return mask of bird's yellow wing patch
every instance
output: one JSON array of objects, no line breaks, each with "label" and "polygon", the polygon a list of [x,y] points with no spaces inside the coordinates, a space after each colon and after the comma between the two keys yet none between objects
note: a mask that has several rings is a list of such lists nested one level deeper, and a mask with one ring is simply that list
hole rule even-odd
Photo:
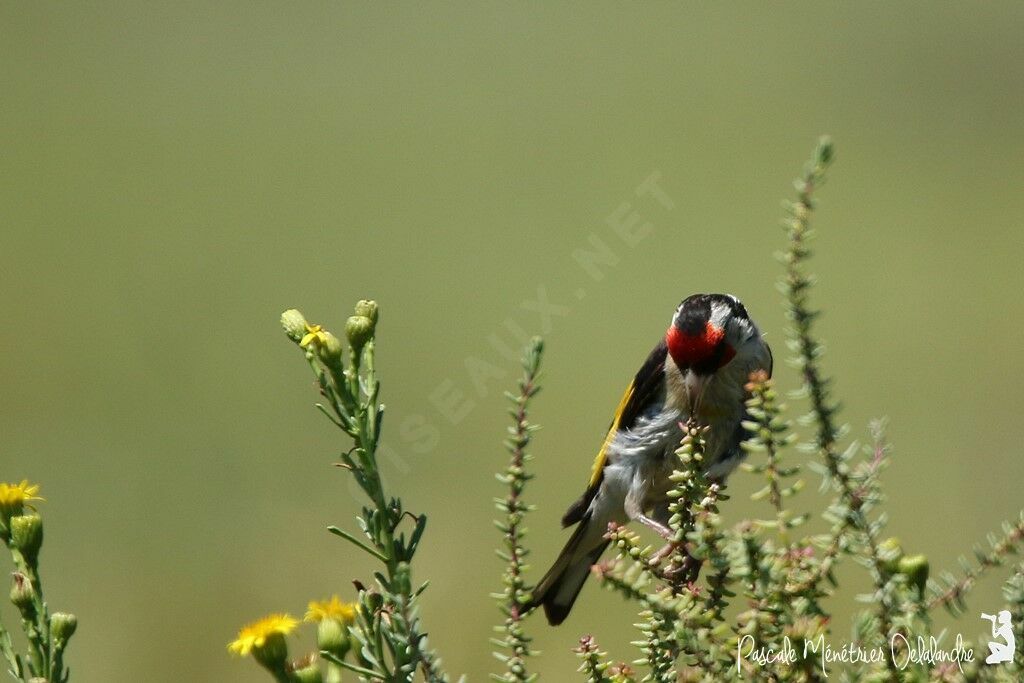
[{"label": "bird's yellow wing patch", "polygon": [[588,488],[595,486],[600,479],[605,463],[607,455],[607,450],[619,428],[621,417],[633,394],[634,390],[634,382],[631,382],[621,399],[606,437],[594,461],[590,478]]}]

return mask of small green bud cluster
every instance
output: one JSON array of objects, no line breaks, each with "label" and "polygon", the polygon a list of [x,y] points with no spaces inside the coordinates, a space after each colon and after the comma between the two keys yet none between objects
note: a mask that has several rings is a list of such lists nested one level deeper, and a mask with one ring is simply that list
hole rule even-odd
[{"label": "small green bud cluster", "polygon": [[[306,349],[327,366],[340,368],[343,360],[343,346],[341,340],[328,330],[323,329],[320,325],[310,324],[302,313],[296,309],[288,309],[282,313],[280,320],[282,327],[289,339]],[[360,355],[365,346],[373,339],[379,315],[379,309],[377,303],[371,300],[361,300],[354,306],[354,314],[347,319],[345,326],[345,335],[352,350],[353,364],[358,365],[360,361]]]},{"label": "small green bud cluster", "polygon": [[[346,321],[345,334],[349,346],[348,363],[345,362],[344,343],[334,334],[320,325],[310,323],[298,309],[290,309],[283,312],[280,321],[287,337],[303,349],[318,378],[322,394],[327,398],[335,414],[331,419],[351,436],[358,438],[360,412],[369,410],[369,405],[377,397],[366,389],[375,387],[376,381],[372,374],[372,344],[379,315],[377,303],[370,300],[361,300],[354,306],[354,314]],[[363,373],[364,364],[368,371]],[[359,380],[365,374],[365,381]]]}]

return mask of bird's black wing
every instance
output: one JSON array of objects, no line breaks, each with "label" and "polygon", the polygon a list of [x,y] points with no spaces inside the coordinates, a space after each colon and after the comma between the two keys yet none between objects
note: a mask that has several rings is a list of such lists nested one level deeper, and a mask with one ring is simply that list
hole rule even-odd
[{"label": "bird's black wing", "polygon": [[665,378],[664,369],[667,356],[667,346],[663,339],[651,352],[623,395],[601,447],[594,461],[588,487],[582,496],[570,506],[562,519],[563,526],[569,526],[580,521],[600,488],[607,459],[607,450],[619,429],[632,429],[639,417],[651,403],[662,395]]}]

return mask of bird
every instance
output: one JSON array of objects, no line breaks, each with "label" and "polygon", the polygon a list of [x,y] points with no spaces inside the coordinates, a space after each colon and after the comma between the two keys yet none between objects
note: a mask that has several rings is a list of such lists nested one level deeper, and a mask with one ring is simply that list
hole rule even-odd
[{"label": "bird", "polygon": [[663,337],[652,350],[622,395],[606,436],[596,456],[586,490],[568,509],[561,520],[563,528],[577,526],[552,565],[531,593],[526,610],[542,606],[549,624],[560,625],[569,613],[591,570],[609,543],[605,537],[609,523],[639,522],[668,540],[673,533],[669,526],[668,492],[672,487],[669,477],[678,466],[677,450],[683,434],[683,425],[692,418],[706,428],[703,460],[709,480],[722,481],[742,461],[746,414],[747,386],[751,373],[761,370],[770,376],[773,362],[770,348],[740,300],[731,294],[692,294],[679,304]]}]

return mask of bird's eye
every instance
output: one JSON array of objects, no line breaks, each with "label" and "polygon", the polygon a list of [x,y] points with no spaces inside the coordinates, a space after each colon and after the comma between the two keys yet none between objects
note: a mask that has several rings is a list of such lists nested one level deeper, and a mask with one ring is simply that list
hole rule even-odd
[{"label": "bird's eye", "polygon": [[718,365],[719,369],[729,363],[736,355],[736,349],[730,344],[723,341],[720,345],[719,360]]}]

